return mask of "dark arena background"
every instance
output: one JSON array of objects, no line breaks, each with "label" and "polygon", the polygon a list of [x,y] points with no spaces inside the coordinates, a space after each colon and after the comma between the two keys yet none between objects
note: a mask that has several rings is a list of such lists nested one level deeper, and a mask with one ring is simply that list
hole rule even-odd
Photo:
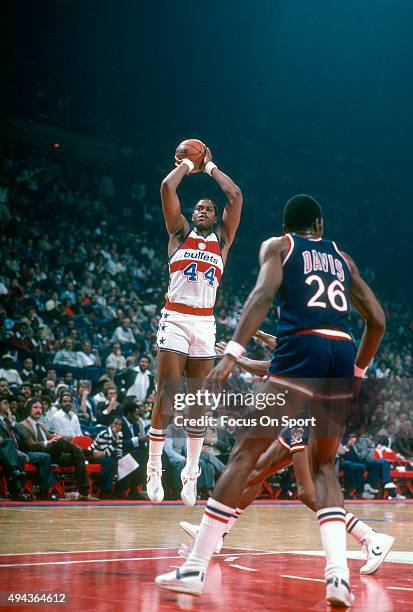
[{"label": "dark arena background", "polygon": [[[387,328],[377,354],[369,365],[358,401],[337,451],[336,472],[345,497],[345,509],[375,531],[396,538],[386,560],[373,575],[359,573],[366,561],[364,540],[351,538],[355,519],[347,514],[347,551],[356,611],[413,610],[413,289],[412,276],[413,4],[407,0],[301,0],[143,2],[102,0],[2,0],[2,58],[0,210],[0,610],[141,610],[147,612],[182,610],[325,610],[324,553],[315,515],[302,503],[291,465],[266,477],[256,499],[212,559],[201,598],[160,589],[154,577],[179,568],[193,541],[178,523],[200,524],[206,501],[223,473],[238,432],[230,422],[208,432],[202,447],[196,506],[182,504],[180,475],[187,451],[170,428],[162,457],[165,500],[156,506],[148,500],[146,481],[151,415],[157,396],[157,332],[168,286],[168,244],[159,191],[162,180],[173,169],[176,146],[186,138],[198,138],[211,148],[213,161],[239,185],[244,199],[240,226],[230,252],[214,308],[218,341],[228,342],[235,331],[243,305],[257,278],[259,245],[269,237],[282,235],[283,204],[296,193],[309,193],[322,204],[326,235],[352,256],[385,311]],[[199,197],[213,198],[221,215],[227,200],[215,181],[206,172],[183,178],[179,191],[183,213],[189,218]],[[237,392],[247,394],[256,380],[238,367],[232,375]],[[255,337],[246,347],[249,358],[271,360],[271,351]],[[363,332],[363,320],[351,309],[351,330],[358,346]],[[271,307],[261,329],[277,335],[275,307]],[[61,437],[62,455],[44,452],[52,435]],[[114,433],[113,417],[117,417],[121,434]],[[227,414],[241,416],[236,405]]]}]

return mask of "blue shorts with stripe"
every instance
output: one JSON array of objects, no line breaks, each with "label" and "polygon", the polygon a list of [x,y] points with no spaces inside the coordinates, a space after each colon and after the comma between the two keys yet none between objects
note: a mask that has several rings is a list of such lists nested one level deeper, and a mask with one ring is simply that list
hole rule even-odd
[{"label": "blue shorts with stripe", "polygon": [[[283,337],[277,340],[277,344],[270,364],[268,377],[273,382],[296,390],[310,397],[326,388],[328,381],[336,387],[337,393],[348,387],[353,379],[356,349],[351,337],[345,338],[336,338],[307,331]],[[333,389],[331,395],[335,394]]]}]

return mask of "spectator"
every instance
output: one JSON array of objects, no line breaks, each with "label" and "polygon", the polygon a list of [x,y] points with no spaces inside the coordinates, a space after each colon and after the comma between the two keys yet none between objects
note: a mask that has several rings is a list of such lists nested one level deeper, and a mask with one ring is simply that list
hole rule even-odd
[{"label": "spectator", "polygon": [[62,465],[74,465],[77,484],[80,495],[78,500],[85,501],[96,501],[98,499],[89,494],[89,480],[85,465],[85,459],[82,450],[71,442],[63,437],[58,435],[52,435],[48,429],[39,421],[42,413],[42,406],[40,398],[35,397],[28,401],[28,417],[20,423],[21,429],[24,436],[22,442],[24,448],[28,451],[39,451],[49,453],[53,462]]},{"label": "spectator", "polygon": [[18,501],[31,501],[31,498],[22,492],[23,480],[25,474],[22,468],[28,459],[24,454],[18,450],[17,437],[13,431],[13,427],[9,404],[8,396],[4,395],[0,395],[0,463],[3,465],[8,486],[12,499]]},{"label": "spectator", "polygon": [[1,359],[0,378],[5,378],[11,386],[13,384],[21,386],[22,380],[18,371],[12,367],[14,360],[11,354],[6,354],[1,357]]},{"label": "spectator", "polygon": [[147,398],[152,392],[155,387],[153,377],[149,370],[150,360],[148,356],[145,355],[140,358],[138,366],[127,371],[125,378],[126,396],[134,396],[139,403],[144,403]]},{"label": "spectator", "polygon": [[54,364],[63,365],[74,367],[80,367],[80,365],[77,354],[73,349],[74,347],[73,339],[69,337],[64,340],[64,348],[57,351],[54,357],[53,362]]},{"label": "spectator", "polygon": [[34,369],[33,359],[28,357],[24,359],[23,366],[21,373],[21,377],[23,381],[29,381],[30,383],[34,383],[38,382],[38,377]]},{"label": "spectator", "polygon": [[413,460],[413,432],[412,421],[407,419],[402,421],[399,431],[395,434],[391,448],[403,457],[404,459]]},{"label": "spectator", "polygon": [[112,348],[112,352],[108,356],[106,360],[106,366],[112,366],[118,371],[124,370],[126,367],[126,358],[122,355],[120,343],[114,342]]},{"label": "spectator", "polygon": [[96,408],[95,403],[91,395],[91,382],[88,380],[80,380],[77,394],[73,399],[74,404],[81,428],[83,434],[94,438],[98,430],[96,426],[97,421],[96,416]]},{"label": "spectator", "polygon": [[365,479],[364,474],[366,470],[365,464],[357,461],[357,459],[352,447],[356,440],[356,436],[351,434],[346,444],[340,443],[337,453],[339,458],[339,469],[342,469],[344,473],[344,494],[345,498],[350,499],[354,497],[354,493],[357,498],[370,499],[375,499],[375,494],[369,491],[369,486],[365,491]]},{"label": "spectator", "polygon": [[112,499],[113,477],[117,472],[117,463],[123,454],[123,446],[122,419],[115,416],[112,421],[109,427],[98,433],[93,443],[89,446],[88,451],[92,453],[93,458],[93,462],[102,465],[102,484],[101,499]]},{"label": "spectator", "polygon": [[118,393],[117,389],[115,385],[110,384],[106,388],[104,392],[105,396],[105,401],[98,403],[96,407],[97,413],[97,423],[107,426],[109,425],[115,416],[122,417],[123,413],[121,405],[118,400]]},{"label": "spectator", "polygon": [[78,417],[74,410],[72,394],[68,391],[63,391],[61,394],[57,412],[54,415],[52,419],[52,430],[56,433],[66,437],[69,441],[76,437],[82,435],[82,433]]},{"label": "spectator", "polygon": [[77,356],[79,367],[101,367],[101,362],[99,354],[96,349],[92,349],[90,341],[87,340],[82,343],[82,351],[77,351]]},{"label": "spectator", "polygon": [[125,455],[130,453],[138,464],[138,468],[129,476],[119,483],[119,491],[124,495],[126,489],[128,485],[133,493],[128,497],[139,499],[143,498],[137,491],[137,486],[144,483],[146,479],[147,447],[146,447],[147,435],[138,422],[139,416],[139,407],[134,397],[129,397],[124,400],[122,407],[123,414],[122,423],[123,445],[123,454]]},{"label": "spectator", "polygon": [[365,487],[365,491],[369,493],[378,493],[379,478],[383,484],[384,489],[388,491],[390,497],[396,497],[396,485],[391,481],[390,472],[390,462],[384,459],[374,459],[375,444],[366,434],[356,439],[352,445],[353,452],[358,462],[364,464],[367,470],[368,475]]},{"label": "spectator", "polygon": [[112,342],[118,342],[121,344],[137,344],[132,330],[130,326],[130,319],[125,317],[121,322],[121,325],[116,328],[114,333],[112,337]]}]

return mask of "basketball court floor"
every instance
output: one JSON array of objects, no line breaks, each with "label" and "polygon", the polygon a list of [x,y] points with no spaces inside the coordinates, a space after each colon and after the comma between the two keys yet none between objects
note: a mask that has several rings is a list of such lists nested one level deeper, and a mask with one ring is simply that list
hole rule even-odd
[{"label": "basketball court floor", "polygon": [[[180,610],[186,611],[293,610],[325,610],[323,571],[324,565],[318,527],[313,514],[297,502],[270,502],[262,501],[249,508],[226,539],[226,547],[211,563],[204,594],[200,599],[160,590],[153,582],[156,575],[180,566],[183,561],[178,552],[182,542],[191,546],[191,540],[178,526],[180,520],[198,523],[203,511],[202,503],[191,509],[177,502],[169,502],[156,506],[143,502],[101,502],[93,505],[74,502],[21,504],[17,503],[0,503],[0,610],[93,610],[98,612],[132,610],[150,612]],[[356,596],[354,611],[390,612],[394,610],[413,610],[413,502],[349,502],[346,507],[375,529],[396,536],[396,541],[388,558],[377,575],[361,577],[359,571],[363,557],[359,546],[348,536],[348,544],[353,589]],[[59,603],[30,603],[30,594],[51,594]],[[8,600],[10,593],[28,594],[18,605]]]}]

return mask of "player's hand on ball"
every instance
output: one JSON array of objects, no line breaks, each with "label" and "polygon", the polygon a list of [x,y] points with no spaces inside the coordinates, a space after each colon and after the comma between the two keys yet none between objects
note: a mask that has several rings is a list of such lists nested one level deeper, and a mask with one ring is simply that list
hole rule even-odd
[{"label": "player's hand on ball", "polygon": [[[190,171],[187,172],[188,175],[190,175],[201,172],[202,171],[200,167],[199,169],[195,163],[194,164],[194,169]],[[176,156],[175,157],[175,166],[177,167],[181,165],[182,161],[182,159],[181,159]]]},{"label": "player's hand on ball", "polygon": [[202,170],[205,171],[205,167],[208,162],[211,161],[212,161],[212,154],[210,149],[208,148],[210,147],[206,147],[206,151],[203,162],[202,166]]}]

